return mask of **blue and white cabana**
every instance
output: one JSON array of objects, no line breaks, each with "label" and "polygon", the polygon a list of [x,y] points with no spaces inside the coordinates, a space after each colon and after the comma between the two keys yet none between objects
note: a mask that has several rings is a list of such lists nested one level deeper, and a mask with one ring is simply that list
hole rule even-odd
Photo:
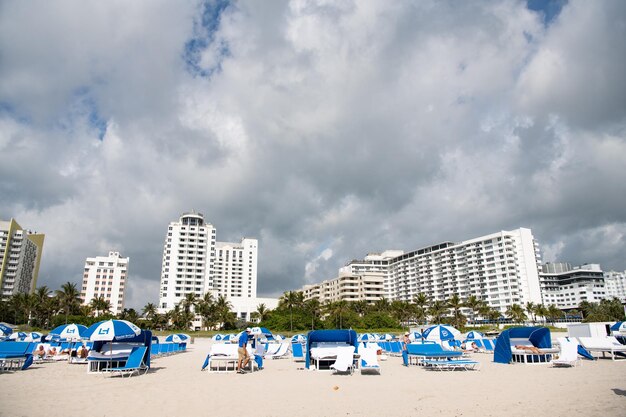
[{"label": "blue and white cabana", "polygon": [[511,339],[520,340],[526,340],[535,347],[541,349],[548,349],[552,347],[550,329],[543,327],[517,327],[504,330],[497,339],[494,351],[494,362],[507,364],[512,361]]},{"label": "blue and white cabana", "polygon": [[48,333],[54,338],[54,335],[60,339],[74,340],[78,340],[82,338],[88,328],[84,325],[71,323],[72,324],[66,324],[56,327]]},{"label": "blue and white cabana", "polygon": [[84,337],[92,341],[122,341],[134,338],[141,334],[142,330],[134,324],[125,320],[106,320],[94,324],[87,329],[84,334]]},{"label": "blue and white cabana", "polygon": [[461,333],[455,328],[451,326],[439,324],[430,327],[425,330],[422,335],[425,340],[438,341],[452,340],[460,337]]},{"label": "blue and white cabana", "polygon": [[307,336],[307,349],[305,363],[306,368],[309,370],[311,358],[311,346],[319,343],[333,343],[331,342],[342,343],[356,347],[357,343],[357,333],[353,330],[316,330],[314,331],[310,331]]}]

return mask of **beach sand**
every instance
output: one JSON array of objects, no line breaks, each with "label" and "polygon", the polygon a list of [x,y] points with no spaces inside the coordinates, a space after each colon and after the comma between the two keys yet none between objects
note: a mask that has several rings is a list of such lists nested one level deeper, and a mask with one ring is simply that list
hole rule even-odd
[{"label": "beach sand", "polygon": [[309,371],[291,359],[265,360],[265,370],[246,375],[200,372],[211,342],[209,339],[196,339],[187,352],[154,360],[149,374],[130,378],[108,377],[101,374],[87,374],[85,365],[70,365],[64,362],[36,364],[26,371],[0,374],[0,416],[147,416],[204,416],[208,415],[299,416],[489,416],[626,416],[626,361],[599,360],[594,362],[584,361],[582,366],[574,368],[552,368],[547,365],[505,365],[492,363],[492,354],[472,354],[482,364],[479,371],[435,372],[414,366],[407,368],[401,366],[401,358],[393,357],[381,362],[382,375],[334,375],[327,371]]}]

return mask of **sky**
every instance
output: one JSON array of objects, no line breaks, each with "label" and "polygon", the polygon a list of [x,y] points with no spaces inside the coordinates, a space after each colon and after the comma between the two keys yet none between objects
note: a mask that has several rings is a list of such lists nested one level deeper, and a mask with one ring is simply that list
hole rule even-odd
[{"label": "sky", "polygon": [[606,270],[626,270],[626,2],[619,0],[577,1],[368,1],[304,0],[280,1],[62,1],[0,1],[0,219],[15,218],[23,227],[47,234],[38,283],[54,290],[67,281],[80,283],[85,258],[118,250],[130,259],[127,307],[141,308],[148,302],[157,303],[163,245],[168,224],[193,208],[217,228],[218,241],[237,241],[245,236],[259,239],[258,294],[269,297],[335,276],[348,261],[388,249],[412,250],[446,241],[460,241],[504,230],[530,227],[542,250],[543,262],[598,263]]}]

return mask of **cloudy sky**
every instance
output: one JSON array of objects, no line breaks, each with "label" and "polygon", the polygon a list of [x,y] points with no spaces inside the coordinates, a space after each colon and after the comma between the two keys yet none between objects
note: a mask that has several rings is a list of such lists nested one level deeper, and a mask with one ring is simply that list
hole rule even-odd
[{"label": "cloudy sky", "polygon": [[235,241],[244,236],[259,238],[259,295],[270,296],[333,276],[348,260],[386,249],[410,250],[445,241],[457,241],[519,227],[531,227],[547,261],[595,262],[607,269],[626,269],[626,1],[367,1],[304,0],[282,1],[41,1],[0,1],[0,219],[16,218],[23,226],[47,234],[38,284],[55,289],[68,280],[79,283],[85,258],[117,249],[130,258],[129,307],[157,301],[162,248],[168,223],[193,208],[217,227],[219,241]]}]

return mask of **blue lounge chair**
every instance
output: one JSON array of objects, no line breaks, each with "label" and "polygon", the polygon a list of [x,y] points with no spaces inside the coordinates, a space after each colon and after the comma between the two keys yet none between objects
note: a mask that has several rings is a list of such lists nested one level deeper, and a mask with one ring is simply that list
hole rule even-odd
[{"label": "blue lounge chair", "polygon": [[433,343],[427,343],[423,344],[419,343],[412,343],[407,345],[407,351],[409,358],[409,363],[411,363],[414,358],[418,365],[423,364],[424,361],[432,359],[437,359],[441,360],[445,359],[449,359],[462,356],[463,353],[459,351],[452,351],[444,350],[439,344]]},{"label": "blue lounge chair", "polygon": [[294,361],[304,361],[305,359],[304,351],[303,346],[301,343],[297,342],[293,343],[292,344],[292,354]]},{"label": "blue lounge chair", "polygon": [[119,372],[123,377],[126,373],[130,378],[136,371],[139,375],[143,371],[144,375],[148,371],[149,367],[145,363],[145,358],[147,349],[144,345],[143,347],[134,347],[131,352],[124,366],[104,369],[105,372],[109,372],[114,373]]},{"label": "blue lounge chair", "polygon": [[429,359],[431,360],[424,360],[423,363],[426,369],[437,370],[458,370],[456,369],[464,370],[477,369],[479,366],[479,362],[469,360],[461,359],[435,360]]}]

